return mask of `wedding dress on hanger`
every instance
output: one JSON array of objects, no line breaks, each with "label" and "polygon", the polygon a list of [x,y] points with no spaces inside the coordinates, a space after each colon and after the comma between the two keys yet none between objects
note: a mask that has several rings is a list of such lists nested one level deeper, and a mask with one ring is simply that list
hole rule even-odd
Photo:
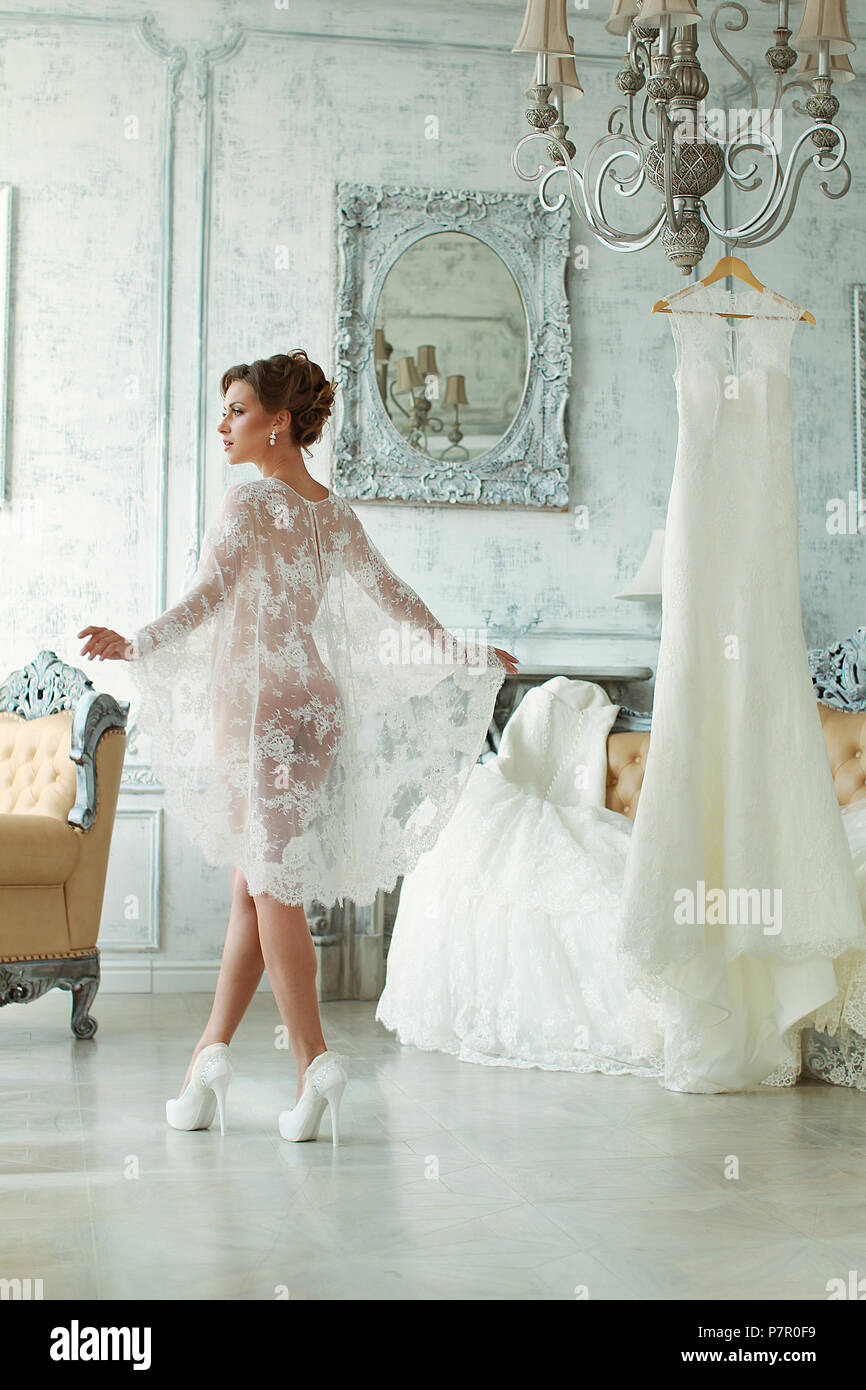
[{"label": "wedding dress on hanger", "polygon": [[[792,1083],[800,1075],[802,1028],[866,1031],[866,932],[849,845],[832,780],[803,637],[798,556],[797,497],[792,464],[790,346],[801,308],[767,290],[740,289],[734,294],[698,283],[669,298],[676,347],[679,439],[665,532],[662,627],[649,751],[624,874],[620,945],[629,978],[650,990],[664,1013],[664,1085],[671,1090],[713,1092]],[[732,327],[721,314],[747,314]]]}]

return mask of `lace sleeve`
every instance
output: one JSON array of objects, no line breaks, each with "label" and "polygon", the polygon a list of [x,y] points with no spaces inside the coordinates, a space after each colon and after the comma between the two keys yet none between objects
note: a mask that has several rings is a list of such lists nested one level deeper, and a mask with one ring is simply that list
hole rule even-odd
[{"label": "lace sleeve", "polygon": [[358,584],[384,612],[398,621],[405,622],[428,635],[434,649],[442,659],[478,670],[493,668],[502,673],[506,671],[505,664],[480,630],[457,637],[442,625],[413,589],[397,576],[368,536],[355,512],[347,505],[345,509],[348,539],[342,554],[346,567]]},{"label": "lace sleeve", "polygon": [[197,627],[220,608],[237,581],[241,559],[251,544],[252,528],[248,505],[239,500],[233,488],[225,494],[218,514],[204,536],[198,565],[190,585],[177,604],[134,633],[129,645],[130,657],[133,661],[172,637],[176,637]]},{"label": "lace sleeve", "polygon": [[440,624],[438,620],[417,594],[395,574],[367,535],[360,520],[351,508],[346,507],[346,515],[349,538],[343,553],[347,569],[357,582],[383,610],[398,621],[405,621],[426,632],[434,639],[454,641],[452,634]]}]

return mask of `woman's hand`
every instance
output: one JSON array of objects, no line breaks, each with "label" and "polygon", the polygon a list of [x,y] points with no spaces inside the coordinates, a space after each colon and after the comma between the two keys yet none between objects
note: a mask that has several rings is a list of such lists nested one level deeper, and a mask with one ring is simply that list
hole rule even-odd
[{"label": "woman's hand", "polygon": [[131,660],[132,643],[116,632],[105,627],[91,626],[80,631],[76,636],[89,638],[82,650],[80,655],[87,655],[90,660],[98,656],[99,660]]},{"label": "woman's hand", "polygon": [[516,674],[518,663],[516,658],[505,650],[497,648],[492,648],[496,654],[505,665],[509,674]]}]

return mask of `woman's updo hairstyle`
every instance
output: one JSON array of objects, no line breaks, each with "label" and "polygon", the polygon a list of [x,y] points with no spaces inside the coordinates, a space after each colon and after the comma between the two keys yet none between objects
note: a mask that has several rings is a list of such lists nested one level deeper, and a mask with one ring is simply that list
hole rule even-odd
[{"label": "woman's updo hairstyle", "polygon": [[302,449],[307,449],[319,439],[333,406],[336,390],[336,382],[329,381],[321,367],[310,359],[304,349],[297,349],[288,354],[280,354],[231,367],[224,374],[220,385],[224,396],[231,382],[241,380],[251,385],[266,413],[275,413],[282,409],[291,411],[290,429],[292,441]]}]

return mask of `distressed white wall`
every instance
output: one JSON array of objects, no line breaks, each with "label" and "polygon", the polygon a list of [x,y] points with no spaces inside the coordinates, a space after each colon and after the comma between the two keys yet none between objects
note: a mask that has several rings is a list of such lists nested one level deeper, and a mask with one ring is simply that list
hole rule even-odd
[{"label": "distressed white wall", "polygon": [[[22,0],[12,17],[0,15],[0,78],[8,116],[0,129],[0,179],[15,187],[7,506],[0,510],[2,675],[48,646],[122,699],[132,694],[123,664],[82,662],[76,631],[93,622],[129,633],[178,597],[192,569],[203,524],[233,477],[217,445],[220,373],[235,362],[300,346],[331,370],[334,294],[333,190],[338,179],[531,192],[510,169],[513,144],[528,130],[523,113],[532,60],[510,53],[523,17],[523,1],[307,0],[252,4],[155,0],[152,43],[137,35],[140,12],[91,0],[83,16],[71,5],[41,9]],[[676,443],[673,345],[667,316],[650,316],[652,301],[686,281],[669,267],[660,245],[630,257],[590,243],[588,266],[570,271],[574,378],[568,417],[572,474],[569,514],[358,506],[375,542],[448,626],[472,626],[489,607],[496,623],[515,602],[521,624],[540,608],[551,642],[508,642],[520,658],[655,663],[654,617],[612,596],[637,570],[653,528],[663,523]],[[831,204],[807,176],[794,220],[779,243],[746,255],[758,276],[813,310],[818,326],[798,329],[795,347],[795,439],[806,638],[810,646],[843,635],[866,620],[862,537],[826,534],[826,501],[854,487],[850,286],[866,280],[864,249],[864,80],[838,89],[856,177],[847,199]],[[230,870],[210,870],[181,833],[166,825],[159,962],[218,961],[225,925]],[[620,44],[602,28],[609,5],[595,0],[589,10],[570,7],[585,99],[566,111],[580,154],[601,133],[614,98]],[[118,914],[140,891],[149,832],[159,829],[159,799],[142,774],[143,790],[123,796],[129,831],[115,835],[110,934],[135,936]],[[751,3],[758,38],[730,39],[739,52],[761,55],[770,35],[769,7]],[[309,467],[327,483],[332,435],[327,432]],[[866,61],[866,30],[857,18],[855,64]],[[171,45],[185,52],[186,64],[173,87]],[[709,53],[706,68],[726,80],[728,71]],[[588,507],[589,529],[574,525],[578,505]],[[589,241],[574,215],[574,248]],[[166,176],[168,159],[174,176],[170,220]],[[438,139],[427,138],[429,116],[438,117]],[[702,271],[723,251],[713,241]]]}]

